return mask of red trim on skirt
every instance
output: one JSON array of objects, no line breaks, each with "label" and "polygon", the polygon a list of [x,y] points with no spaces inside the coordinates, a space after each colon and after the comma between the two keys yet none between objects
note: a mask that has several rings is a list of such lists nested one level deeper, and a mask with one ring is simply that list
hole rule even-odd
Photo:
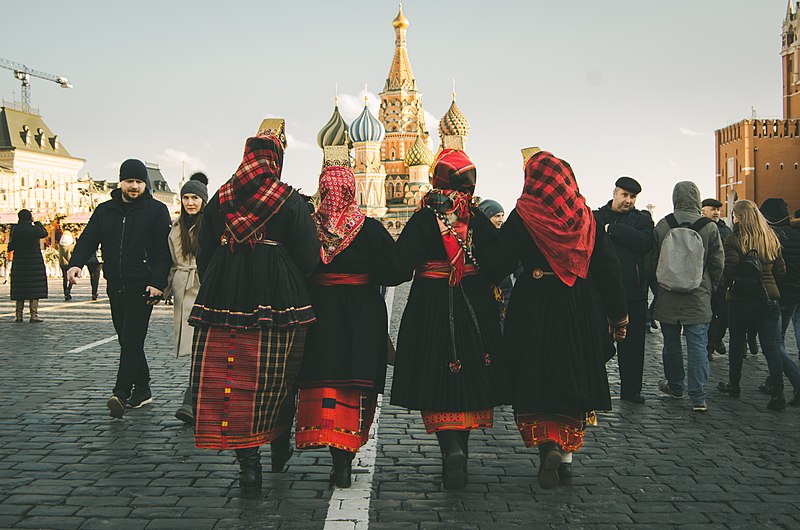
[{"label": "red trim on skirt", "polygon": [[301,389],[299,393],[295,441],[298,449],[318,448],[328,446],[355,453],[368,441],[370,428],[374,418],[377,403],[376,394],[359,388],[340,388],[325,387]]},{"label": "red trim on skirt", "polygon": [[368,274],[346,273],[320,273],[313,275],[310,279],[311,283],[322,286],[345,285],[367,285],[371,283],[370,279]]},{"label": "red trim on skirt", "polygon": [[492,428],[493,424],[493,408],[474,411],[462,412],[441,412],[421,411],[422,418],[428,434],[440,431],[449,430],[466,430]]},{"label": "red trim on skirt", "polygon": [[574,452],[582,447],[587,421],[594,417],[593,413],[576,415],[548,413],[519,413],[515,415],[515,420],[519,429],[526,447],[536,446],[549,442],[555,442],[563,451]]}]

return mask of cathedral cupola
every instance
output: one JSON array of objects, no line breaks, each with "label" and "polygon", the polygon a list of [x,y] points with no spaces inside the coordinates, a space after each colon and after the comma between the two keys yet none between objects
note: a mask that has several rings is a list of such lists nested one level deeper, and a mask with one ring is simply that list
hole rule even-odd
[{"label": "cathedral cupola", "polygon": [[453,93],[452,102],[446,114],[441,118],[439,126],[439,132],[441,137],[450,136],[455,136],[466,137],[469,133],[470,126],[468,120],[460,110],[456,104],[456,100],[455,93]]},{"label": "cathedral cupola", "polygon": [[350,138],[354,143],[365,142],[379,142],[383,140],[384,136],[384,128],[380,121],[371,114],[367,105],[367,98],[365,95],[365,102],[364,109],[360,115],[356,118],[350,126]]},{"label": "cathedral cupola", "polygon": [[334,111],[330,119],[322,128],[319,132],[317,138],[317,142],[320,148],[328,146],[349,146],[350,141],[347,124],[341,116],[338,106],[338,98],[337,96]]},{"label": "cathedral cupola", "polygon": [[410,167],[421,166],[431,166],[434,161],[434,155],[422,138],[418,135],[416,140],[407,153],[404,161],[406,165]]}]

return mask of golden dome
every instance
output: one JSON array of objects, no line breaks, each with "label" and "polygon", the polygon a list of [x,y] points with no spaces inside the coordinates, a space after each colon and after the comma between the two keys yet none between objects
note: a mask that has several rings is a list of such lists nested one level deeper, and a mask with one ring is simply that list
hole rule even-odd
[{"label": "golden dome", "polygon": [[407,153],[404,161],[406,165],[410,167],[417,166],[431,166],[434,161],[434,157],[433,154],[426,144],[422,139],[420,135],[418,135],[416,140]]},{"label": "golden dome", "polygon": [[456,104],[455,97],[453,93],[453,99],[450,107],[445,115],[440,119],[439,130],[441,136],[459,136],[466,137],[469,133],[470,123],[460,110]]},{"label": "golden dome", "polygon": [[399,12],[396,18],[394,19],[392,24],[395,29],[399,29],[400,28],[404,29],[408,28],[409,24],[408,19],[404,15],[402,9],[402,5],[400,3]]}]

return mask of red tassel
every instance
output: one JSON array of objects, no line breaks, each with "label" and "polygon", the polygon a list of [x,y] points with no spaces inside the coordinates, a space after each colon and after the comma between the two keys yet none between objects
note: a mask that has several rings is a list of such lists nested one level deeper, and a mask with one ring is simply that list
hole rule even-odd
[{"label": "red tassel", "polygon": [[460,360],[456,360],[456,361],[449,364],[449,366],[451,373],[456,374],[460,372],[462,365]]}]

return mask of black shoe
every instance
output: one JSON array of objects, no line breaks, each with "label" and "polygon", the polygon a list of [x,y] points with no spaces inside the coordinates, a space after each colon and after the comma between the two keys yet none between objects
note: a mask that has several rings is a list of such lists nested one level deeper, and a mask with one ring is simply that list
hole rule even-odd
[{"label": "black shoe", "polygon": [[442,453],[442,482],[445,489],[452,490],[460,489],[464,488],[467,482],[467,475],[466,471],[467,459],[466,455],[462,447],[461,434],[459,431],[446,431],[436,432]]},{"label": "black shoe", "polygon": [[72,298],[71,294],[66,294],[65,297],[65,301],[71,301],[72,299]]},{"label": "black shoe", "polygon": [[253,448],[239,449],[235,450],[237,460],[240,464],[239,477],[239,487],[244,490],[261,488],[262,482],[262,474],[261,476],[262,467],[260,463],[260,454],[258,446]]},{"label": "black shoe", "polygon": [[719,391],[727,394],[733,398],[740,398],[740,387],[737,385],[731,385],[730,383],[720,382],[717,387]]},{"label": "black shoe", "polygon": [[571,463],[563,463],[563,462],[559,465],[558,469],[559,485],[571,484],[573,476],[573,471]]},{"label": "black shoe", "polygon": [[194,426],[195,423],[194,418],[192,406],[184,404],[177,409],[175,413],[175,417],[180,420],[189,425]]},{"label": "black shoe", "polygon": [[287,471],[287,463],[294,451],[290,443],[290,433],[287,433],[274,440],[270,443],[271,472],[276,473],[282,473]]},{"label": "black shoe", "polygon": [[347,488],[351,487],[352,482],[351,478],[352,474],[352,460],[356,454],[332,447],[330,449],[333,462],[333,468],[330,477],[330,481],[338,488]]},{"label": "black shoe", "polygon": [[538,484],[544,489],[551,489],[556,487],[560,483],[559,470],[561,463],[561,456],[556,443],[549,442],[539,446],[540,450],[540,466],[538,474]]},{"label": "black shoe", "polygon": [[759,352],[758,344],[757,339],[755,335],[747,337],[747,342],[749,350],[751,355],[757,355]]},{"label": "black shoe", "polygon": [[659,390],[663,393],[674,399],[683,399],[684,395],[683,391],[678,391],[673,389],[667,380],[661,380],[658,385]]},{"label": "black shoe", "polygon": [[726,348],[723,342],[719,341],[714,347],[714,350],[718,353],[724,356],[727,352]]},{"label": "black shoe", "polygon": [[645,402],[645,398],[640,394],[636,394],[638,395],[630,396],[621,396],[620,400],[625,401],[634,404],[644,404]]},{"label": "black shoe", "polygon": [[769,410],[776,411],[783,411],[786,407],[786,402],[784,397],[782,396],[779,397],[773,396],[771,400],[768,402],[767,407]]},{"label": "black shoe", "polygon": [[107,407],[109,410],[111,417],[120,419],[124,416],[126,408],[127,402],[125,398],[120,397],[116,395],[112,395],[107,402]]},{"label": "black shoe", "polygon": [[127,401],[128,408],[136,409],[152,402],[153,400],[151,391],[148,384],[148,386],[136,386],[133,391],[130,398]]},{"label": "black shoe", "polygon": [[95,302],[98,300],[98,296],[97,294],[93,294],[91,298],[92,301]]}]

